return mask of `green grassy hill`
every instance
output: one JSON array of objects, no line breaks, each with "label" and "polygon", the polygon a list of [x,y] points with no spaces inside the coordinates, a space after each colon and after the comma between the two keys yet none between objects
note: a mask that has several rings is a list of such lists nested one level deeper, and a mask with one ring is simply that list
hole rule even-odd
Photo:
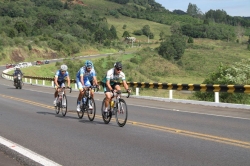
[{"label": "green grassy hill", "polygon": [[[242,59],[249,58],[249,52],[246,48],[246,44],[248,37],[243,38],[240,43],[206,39],[194,39],[194,44],[188,44],[181,61],[177,62],[171,62],[161,57],[154,49],[160,45],[159,35],[162,30],[167,36],[171,35],[170,26],[166,24],[162,24],[147,20],[128,17],[119,14],[119,17],[117,17],[110,15],[110,11],[115,10],[122,7],[122,5],[104,0],[85,0],[83,1],[75,0],[71,2],[84,7],[84,17],[91,17],[94,11],[98,11],[100,18],[106,17],[109,28],[114,25],[116,29],[118,37],[118,41],[123,41],[122,35],[125,30],[131,34],[136,30],[140,29],[145,25],[149,25],[152,33],[154,34],[154,39],[150,39],[148,44],[148,39],[145,35],[135,36],[137,39],[137,43],[134,43],[135,48],[130,48],[131,44],[124,43],[125,52],[134,51],[134,54],[123,54],[118,59],[116,55],[112,60],[122,60],[127,68],[124,68],[124,72],[127,73],[127,77],[129,81],[146,82],[160,82],[183,83],[201,83],[211,72],[216,71],[220,63],[229,64],[229,65]],[[56,54],[59,54],[54,58],[63,57],[69,57],[61,51],[56,51],[48,47],[48,44],[44,41],[46,37],[50,37],[51,35],[35,37],[34,36],[25,38],[21,36],[10,39],[6,37],[7,33],[2,33],[0,39],[5,39],[0,41],[3,42],[10,40],[10,44],[7,46],[1,47],[0,53],[5,57],[0,62],[2,64],[10,63],[11,57],[24,57],[21,61],[32,61],[51,58]],[[91,41],[92,42],[83,45],[78,53],[72,54],[70,56],[88,55],[93,54],[110,52],[115,53],[119,51],[117,48],[102,47]],[[73,11],[64,11],[59,15],[66,19],[70,18]],[[105,58],[102,65],[105,70],[110,66],[106,66],[107,61]],[[7,17],[0,17],[0,21],[4,20],[8,21]],[[137,58],[138,62],[136,63],[132,62],[132,58]],[[48,73],[38,72],[43,76],[48,76]],[[26,69],[25,70],[26,75],[33,74]],[[32,48],[30,51],[27,45],[32,44]],[[152,48],[145,51],[141,51],[147,47]],[[53,73],[54,67],[52,67],[49,73]],[[138,40],[142,44],[138,47]],[[126,25],[126,29],[123,29],[123,25]],[[78,38],[76,42],[80,42]],[[84,43],[87,41],[80,41]],[[63,36],[67,34],[66,32]],[[51,34],[52,36],[56,34]]]}]

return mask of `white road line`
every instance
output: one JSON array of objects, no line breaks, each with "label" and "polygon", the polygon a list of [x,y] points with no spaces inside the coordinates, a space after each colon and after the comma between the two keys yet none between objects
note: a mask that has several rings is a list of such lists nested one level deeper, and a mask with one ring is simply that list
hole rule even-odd
[{"label": "white road line", "polygon": [[36,162],[46,166],[61,166],[61,165],[51,160],[46,158],[46,157],[40,155],[26,148],[25,148],[18,144],[4,138],[0,136],[0,143],[13,150],[23,155],[24,156],[28,157],[30,159],[35,161]]}]

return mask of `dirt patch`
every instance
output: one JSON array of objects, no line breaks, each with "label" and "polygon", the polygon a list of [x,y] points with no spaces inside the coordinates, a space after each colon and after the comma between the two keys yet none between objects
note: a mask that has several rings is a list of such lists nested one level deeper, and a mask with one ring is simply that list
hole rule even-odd
[{"label": "dirt patch", "polygon": [[20,49],[15,49],[17,50],[13,50],[11,54],[11,58],[10,56],[11,61],[16,62],[20,62],[25,60],[24,54],[23,56]]}]

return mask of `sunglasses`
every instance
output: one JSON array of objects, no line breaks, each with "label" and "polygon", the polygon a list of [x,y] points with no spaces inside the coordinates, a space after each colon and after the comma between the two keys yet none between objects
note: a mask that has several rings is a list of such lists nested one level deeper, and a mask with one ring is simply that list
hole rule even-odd
[{"label": "sunglasses", "polygon": [[65,72],[67,71],[61,70],[61,72]]},{"label": "sunglasses", "polygon": [[92,69],[92,67],[87,67],[87,69]]},{"label": "sunglasses", "polygon": [[121,68],[115,68],[119,71],[121,71],[123,69]]}]

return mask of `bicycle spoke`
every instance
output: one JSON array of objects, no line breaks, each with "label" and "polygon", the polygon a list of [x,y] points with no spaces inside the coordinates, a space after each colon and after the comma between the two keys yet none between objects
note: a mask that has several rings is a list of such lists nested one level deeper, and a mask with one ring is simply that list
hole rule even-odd
[{"label": "bicycle spoke", "polygon": [[88,107],[87,111],[89,120],[92,121],[94,120],[96,112],[96,108],[94,99],[90,98],[89,100],[89,104],[91,107],[92,105],[92,109],[89,108],[89,105]]},{"label": "bicycle spoke", "polygon": [[63,116],[65,116],[67,112],[67,100],[66,95],[63,95],[61,107],[61,111]]},{"label": "bicycle spoke", "polygon": [[[112,113],[111,112],[104,112],[105,108],[105,102],[106,98],[104,98],[102,103],[101,112],[104,123],[107,124],[109,123],[112,117]],[[108,108],[108,111],[110,110],[110,105]]]},{"label": "bicycle spoke", "polygon": [[127,106],[124,100],[122,99],[120,99],[120,101],[117,105],[116,120],[117,124],[121,127],[123,127],[126,123],[128,114],[127,107]]}]

